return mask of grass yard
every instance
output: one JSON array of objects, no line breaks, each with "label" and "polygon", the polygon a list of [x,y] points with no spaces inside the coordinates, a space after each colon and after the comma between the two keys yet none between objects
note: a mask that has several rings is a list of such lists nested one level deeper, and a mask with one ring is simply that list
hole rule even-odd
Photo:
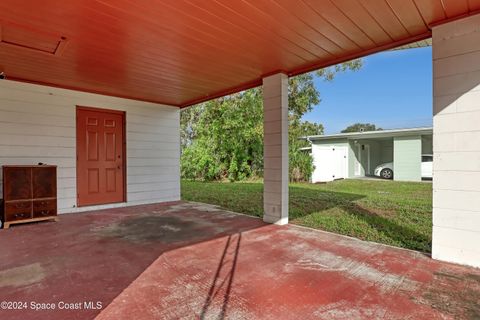
[{"label": "grass yard", "polygon": [[[290,202],[289,214],[291,223],[333,232],[367,240],[425,252],[431,252],[432,208],[432,188],[431,183],[424,183],[366,180],[344,180],[323,184],[291,184],[289,188],[290,196]],[[262,182],[246,183],[229,183],[182,181],[182,199],[218,205],[225,209],[250,215],[261,217],[263,213],[263,186]]]}]

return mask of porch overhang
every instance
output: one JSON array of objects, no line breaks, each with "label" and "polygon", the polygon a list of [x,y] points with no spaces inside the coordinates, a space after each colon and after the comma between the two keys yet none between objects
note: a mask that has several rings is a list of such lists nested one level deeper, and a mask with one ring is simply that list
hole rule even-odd
[{"label": "porch overhang", "polygon": [[309,0],[261,1],[165,1],[133,2],[124,0],[66,1],[5,0],[0,3],[0,69],[9,79],[183,107],[260,85],[264,77],[280,72],[292,76],[431,37],[431,27],[473,14],[480,10],[480,1],[410,0],[313,1]]}]

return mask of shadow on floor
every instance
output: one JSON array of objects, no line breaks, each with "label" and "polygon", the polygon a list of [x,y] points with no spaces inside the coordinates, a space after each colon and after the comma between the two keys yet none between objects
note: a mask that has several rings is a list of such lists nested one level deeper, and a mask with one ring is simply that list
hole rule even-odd
[{"label": "shadow on floor", "polygon": [[[104,308],[139,276],[153,262],[165,252],[227,236],[229,240],[225,249],[225,258],[234,257],[228,270],[230,278],[212,284],[211,297],[206,299],[204,309],[207,310],[210,302],[215,296],[218,287],[226,286],[223,311],[225,314],[235,269],[235,262],[241,238],[239,233],[265,226],[262,220],[230,213],[210,205],[196,203],[179,202],[167,204],[155,204],[62,215],[58,223],[42,223],[16,226],[0,232],[0,300],[11,301],[19,301],[56,302],[61,301],[82,302],[86,300],[99,301]],[[40,314],[47,319],[81,319],[92,318],[102,310],[58,310],[45,311]],[[11,312],[6,315],[0,314],[0,319],[38,319],[39,313],[31,309]],[[219,274],[223,274],[228,264],[224,261],[219,264]]]},{"label": "shadow on floor", "polygon": [[223,296],[221,299],[221,310],[217,319],[225,319],[227,313],[227,309],[230,298],[239,252],[242,234],[240,232],[235,236],[230,235],[227,240],[213,280],[200,315],[200,319],[205,319],[210,306],[215,298],[223,292]]}]

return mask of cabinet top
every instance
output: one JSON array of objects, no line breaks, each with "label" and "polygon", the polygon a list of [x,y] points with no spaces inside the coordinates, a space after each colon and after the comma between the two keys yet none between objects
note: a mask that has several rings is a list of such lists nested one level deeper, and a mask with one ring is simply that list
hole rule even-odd
[{"label": "cabinet top", "polygon": [[6,168],[34,168],[51,167],[58,167],[55,165],[4,165],[1,167]]}]

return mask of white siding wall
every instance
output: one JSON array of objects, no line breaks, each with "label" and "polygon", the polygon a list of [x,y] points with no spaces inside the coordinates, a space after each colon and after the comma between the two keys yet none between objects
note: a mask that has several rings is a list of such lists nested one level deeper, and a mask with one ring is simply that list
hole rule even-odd
[{"label": "white siding wall", "polygon": [[433,28],[434,115],[434,134],[433,139],[434,161],[433,197],[433,258],[480,267],[480,69],[480,14]]},{"label": "white siding wall", "polygon": [[[36,164],[40,162],[58,165],[58,208],[61,213],[79,211],[88,209],[121,206],[126,204],[108,205],[76,209],[76,105],[126,111],[127,173],[127,200],[129,205],[178,200],[180,196],[179,167],[180,144],[179,131],[179,109],[175,107],[67,90],[10,81],[0,81],[0,165],[15,164]],[[0,192],[2,187],[0,178]]]},{"label": "white siding wall", "polygon": [[387,140],[381,141],[380,146],[380,153],[381,151],[380,159],[380,163],[378,164],[381,164],[389,162],[393,162],[393,139],[391,140]]},{"label": "white siding wall", "polygon": [[421,136],[402,136],[393,138],[393,150],[394,180],[401,181],[421,181],[421,159],[422,145]]}]

